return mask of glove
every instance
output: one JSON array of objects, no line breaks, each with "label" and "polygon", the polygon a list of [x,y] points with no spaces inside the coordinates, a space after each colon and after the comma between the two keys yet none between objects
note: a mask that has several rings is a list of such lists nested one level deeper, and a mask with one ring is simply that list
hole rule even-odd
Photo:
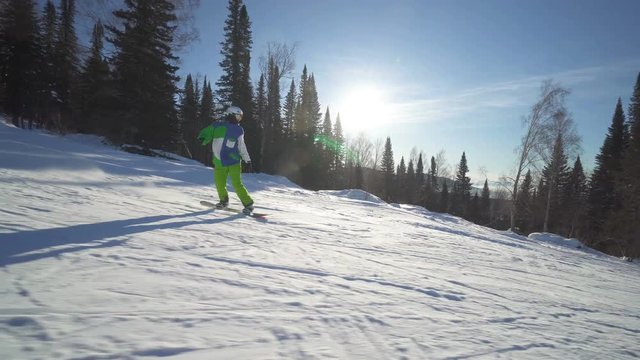
[{"label": "glove", "polygon": [[251,162],[247,162],[245,167],[247,171],[247,172],[252,173],[253,173],[253,169],[252,164]]}]

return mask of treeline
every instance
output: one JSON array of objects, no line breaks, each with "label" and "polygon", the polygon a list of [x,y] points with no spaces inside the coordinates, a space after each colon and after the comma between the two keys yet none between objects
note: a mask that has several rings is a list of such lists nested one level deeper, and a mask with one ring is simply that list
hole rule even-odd
[{"label": "treeline", "polygon": [[390,138],[386,138],[382,159],[383,185],[382,197],[388,201],[418,205],[432,211],[449,213],[479,224],[498,228],[503,227],[508,219],[508,213],[504,205],[504,192],[494,193],[493,198],[486,178],[482,190],[472,188],[472,179],[468,176],[469,170],[467,161],[466,152],[463,152],[460,160],[455,167],[454,179],[449,179],[450,174],[446,168],[442,152],[438,155],[439,161],[434,155],[426,165],[423,161],[423,153],[418,154],[416,162],[411,155],[407,164],[403,155],[394,172],[393,154]]},{"label": "treeline", "polygon": [[[1,3],[0,55],[2,107],[16,126],[27,127],[37,126],[62,132],[78,132],[104,135],[116,143],[131,143],[147,147],[174,150],[181,130],[175,105],[177,58],[172,52],[177,20],[174,3],[165,0],[151,1],[124,0],[123,8],[112,12],[118,25],[103,26],[99,21],[94,25],[90,48],[85,59],[78,57],[86,49],[79,45],[75,29],[76,5],[75,0],[60,0],[58,6],[48,0],[38,17],[33,0],[6,0]],[[104,55],[105,39],[113,50],[109,59]]]}]

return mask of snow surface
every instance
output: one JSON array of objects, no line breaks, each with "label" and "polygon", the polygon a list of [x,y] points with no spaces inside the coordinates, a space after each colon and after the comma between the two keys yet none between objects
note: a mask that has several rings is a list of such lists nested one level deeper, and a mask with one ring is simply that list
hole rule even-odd
[{"label": "snow surface", "polygon": [[179,161],[133,155],[102,144],[95,137],[59,136],[0,125],[0,359],[120,359],[160,357],[183,359],[444,359],[489,358],[621,359],[640,357],[640,271],[637,263],[629,263],[540,234],[527,238],[478,226],[456,217],[430,212],[415,206],[392,206],[359,191],[315,192],[302,189],[283,178],[258,174],[243,177],[260,211],[270,213],[267,221],[201,208],[199,200],[214,200],[212,170],[187,160]]}]

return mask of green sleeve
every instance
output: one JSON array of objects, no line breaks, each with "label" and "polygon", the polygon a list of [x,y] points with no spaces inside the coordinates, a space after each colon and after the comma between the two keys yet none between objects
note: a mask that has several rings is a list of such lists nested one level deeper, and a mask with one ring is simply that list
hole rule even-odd
[{"label": "green sleeve", "polygon": [[203,146],[204,145],[211,143],[213,139],[214,135],[214,131],[215,129],[213,125],[209,125],[201,130],[198,135],[197,137]]}]

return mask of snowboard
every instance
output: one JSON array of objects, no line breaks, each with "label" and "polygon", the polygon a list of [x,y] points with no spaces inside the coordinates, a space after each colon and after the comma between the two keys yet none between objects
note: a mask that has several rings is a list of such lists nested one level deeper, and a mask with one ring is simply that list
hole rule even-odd
[{"label": "snowboard", "polygon": [[208,201],[203,200],[199,202],[201,203],[200,204],[206,207],[216,210],[226,211],[244,215],[250,217],[257,219],[266,219],[267,214],[261,213],[252,212],[251,214],[245,214],[242,210],[228,207],[217,209],[219,208],[216,208],[215,204]]}]

